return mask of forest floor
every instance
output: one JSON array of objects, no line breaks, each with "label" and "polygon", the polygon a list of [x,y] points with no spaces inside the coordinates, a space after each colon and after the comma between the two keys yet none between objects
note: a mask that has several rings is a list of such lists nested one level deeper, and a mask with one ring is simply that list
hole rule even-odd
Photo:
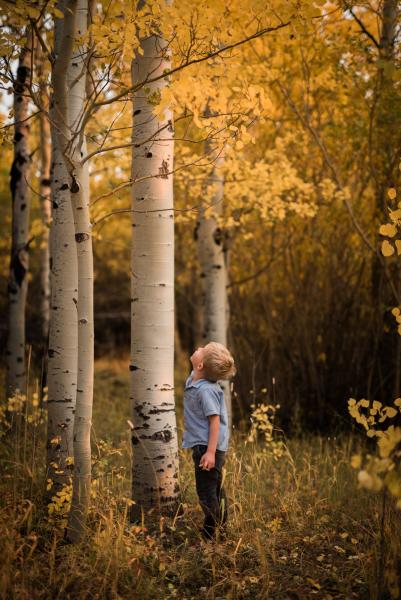
[{"label": "forest floor", "polygon": [[[45,484],[44,461],[44,423],[20,427],[16,441],[2,444],[3,474],[0,491],[0,549],[1,553],[0,594],[1,599],[87,599],[238,599],[364,599],[380,597],[389,598],[388,589],[396,590],[397,557],[401,556],[401,516],[388,498],[383,512],[383,496],[358,489],[356,472],[350,465],[351,456],[364,444],[364,436],[323,437],[309,436],[288,441],[288,452],[276,460],[255,443],[246,443],[246,432],[235,432],[227,458],[225,483],[230,505],[229,527],[226,541],[212,544],[200,543],[198,533],[202,518],[195,491],[190,452],[180,451],[180,480],[184,510],[181,516],[146,522],[142,527],[129,524],[130,462],[128,379],[126,365],[118,361],[100,360],[96,364],[93,440],[93,496],[86,541],[76,546],[63,543],[63,518],[58,514],[48,516],[41,500]],[[179,432],[181,440],[182,416],[179,411]]]}]

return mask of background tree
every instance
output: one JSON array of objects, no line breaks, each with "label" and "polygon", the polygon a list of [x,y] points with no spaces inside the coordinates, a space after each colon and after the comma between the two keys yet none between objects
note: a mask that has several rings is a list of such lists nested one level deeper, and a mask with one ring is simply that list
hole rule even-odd
[{"label": "background tree", "polygon": [[28,282],[29,257],[28,253],[29,247],[30,192],[28,183],[31,158],[29,154],[29,95],[28,91],[30,84],[32,65],[32,31],[27,27],[26,32],[26,42],[21,49],[14,86],[14,156],[10,174],[10,186],[12,202],[12,236],[10,266],[8,286],[8,333],[6,354],[7,358],[7,397],[11,396],[18,390],[22,393],[26,392],[25,320],[25,312]]},{"label": "background tree", "polygon": [[[200,201],[201,206],[196,227],[196,235],[201,270],[200,275],[203,287],[200,305],[203,326],[202,337],[203,344],[215,341],[227,346],[228,311],[229,313],[227,286],[228,281],[225,246],[225,231],[222,226],[217,224],[216,216],[221,216],[223,212],[224,182],[222,171],[224,160],[224,149],[219,149],[217,156],[213,156],[213,151],[208,143],[206,147],[206,156],[210,157],[214,164],[210,179],[206,180],[205,191],[203,197]],[[222,385],[228,413],[229,426],[231,430],[232,418],[230,384],[227,380]]]},{"label": "background tree", "polygon": [[89,16],[87,0],[78,0],[74,39],[74,46],[67,72],[68,98],[68,120],[72,135],[70,152],[73,168],[71,190],[71,200],[74,214],[75,238],[78,266],[78,296],[77,301],[78,323],[77,384],[76,407],[74,418],[73,453],[74,457],[72,505],[69,516],[68,538],[77,543],[84,534],[86,517],[89,505],[91,486],[91,438],[94,362],[93,275],[92,230],[90,219],[89,163],[85,160],[87,152],[85,132],[82,128],[83,116],[87,101],[86,94],[90,55],[89,49],[78,40],[85,38]]},{"label": "background tree", "polygon": [[42,333],[44,346],[47,346],[49,329],[50,309],[50,257],[49,234],[51,219],[51,183],[50,179],[51,159],[51,141],[50,124],[48,116],[49,106],[48,71],[47,58],[40,44],[36,42],[36,64],[37,76],[39,84],[39,98],[42,109],[39,114],[39,118],[40,136],[39,140],[40,156],[40,186],[39,190],[40,196],[41,215],[43,224],[42,234],[40,244],[40,272],[41,304],[40,308],[42,323]]}]

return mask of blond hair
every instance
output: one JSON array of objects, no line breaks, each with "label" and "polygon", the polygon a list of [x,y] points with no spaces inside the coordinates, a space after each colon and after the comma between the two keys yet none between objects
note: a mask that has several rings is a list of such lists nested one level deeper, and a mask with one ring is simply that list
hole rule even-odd
[{"label": "blond hair", "polygon": [[204,371],[206,378],[214,381],[228,379],[232,378],[236,373],[236,369],[232,355],[224,345],[216,342],[209,342],[204,348],[205,351],[203,359]]}]

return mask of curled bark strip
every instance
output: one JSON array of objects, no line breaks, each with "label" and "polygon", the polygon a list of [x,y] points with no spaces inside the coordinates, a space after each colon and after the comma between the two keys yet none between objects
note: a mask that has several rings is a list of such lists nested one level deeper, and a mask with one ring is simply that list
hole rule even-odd
[{"label": "curled bark strip", "polygon": [[168,166],[168,162],[165,160],[163,160],[162,163],[161,167],[159,169],[159,176],[164,179],[168,179],[169,170]]},{"label": "curled bark strip", "polygon": [[146,435],[142,434],[139,439],[147,439],[155,441],[161,441],[165,443],[169,443],[172,440],[173,436],[172,432],[168,429],[166,429],[154,433],[151,435]]}]

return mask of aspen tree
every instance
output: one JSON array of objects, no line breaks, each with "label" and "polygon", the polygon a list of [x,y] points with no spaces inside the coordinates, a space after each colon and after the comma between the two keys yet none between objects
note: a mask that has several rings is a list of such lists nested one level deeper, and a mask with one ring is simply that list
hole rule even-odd
[{"label": "aspen tree", "polygon": [[372,165],[372,172],[376,186],[377,208],[381,215],[387,216],[387,189],[392,184],[393,174],[396,168],[397,161],[394,156],[393,141],[393,120],[397,118],[399,107],[399,98],[395,90],[391,70],[394,63],[394,49],[397,21],[397,11],[399,3],[395,0],[384,0],[381,15],[381,29],[378,47],[378,66],[375,107],[371,112],[375,120],[374,124],[376,128],[375,134],[376,158]]},{"label": "aspen tree", "polygon": [[67,70],[72,55],[77,4],[77,0],[67,0],[58,4],[58,8],[64,13],[64,19],[55,19],[55,56],[52,68],[52,87],[53,91],[50,110],[52,141],[52,195],[53,217],[51,232],[52,266],[51,271],[51,307],[49,331],[48,368],[48,421],[47,460],[49,484],[48,489],[48,498],[61,489],[69,485],[73,451],[73,428],[76,399],[77,367],[77,309],[78,295],[77,258],[74,222],[70,194],[71,179],[67,167],[67,156],[70,133],[68,126]]},{"label": "aspen tree", "polygon": [[50,260],[49,231],[51,219],[51,183],[50,178],[51,156],[51,144],[50,123],[46,113],[49,109],[48,96],[46,80],[47,76],[46,67],[46,60],[41,45],[37,44],[36,50],[37,58],[37,72],[39,83],[39,97],[42,110],[39,115],[40,139],[40,198],[41,216],[44,227],[40,244],[40,287],[41,291],[40,308],[42,331],[42,335],[45,346],[47,346],[50,312]]},{"label": "aspen tree", "polygon": [[[73,137],[70,152],[73,165],[73,175],[71,189],[71,199],[74,213],[75,239],[78,263],[78,359],[77,391],[73,443],[74,457],[72,506],[70,511],[68,525],[68,538],[72,541],[76,542],[82,539],[90,497],[91,477],[91,446],[90,439],[92,415],[94,363],[93,278],[92,226],[90,221],[89,200],[89,175],[88,162],[81,163],[87,153],[85,135],[81,129],[86,97],[87,69],[87,49],[81,46],[75,48],[69,64],[67,77],[69,94],[68,105],[69,123]],[[88,16],[88,0],[78,0],[76,31],[76,36],[82,37],[86,32]]]},{"label": "aspen tree", "polygon": [[[387,190],[399,181],[398,157],[399,153],[399,136],[394,124],[399,118],[401,106],[399,92],[395,86],[392,73],[395,66],[395,47],[399,2],[395,0],[384,0],[381,9],[381,27],[377,50],[378,54],[376,81],[374,88],[375,96],[371,111],[372,133],[370,139],[370,168],[375,189],[376,202],[375,219],[378,231],[378,224],[388,217],[389,209]],[[372,255],[372,301],[377,309],[375,317],[376,340],[374,345],[376,377],[380,377],[381,363],[386,362],[393,355],[394,372],[393,394],[399,395],[401,379],[400,361],[401,357],[401,337],[393,338],[395,349],[383,334],[386,308],[393,303],[395,293],[399,295],[401,288],[400,268],[398,264],[383,268],[381,252]],[[377,246],[381,245],[381,237],[376,234]]]},{"label": "aspen tree", "polygon": [[[229,309],[227,291],[227,267],[225,257],[224,232],[218,222],[223,213],[224,179],[222,172],[224,161],[224,154],[221,150],[215,157],[212,172],[206,183],[206,187],[209,192],[210,199],[201,205],[196,226],[196,235],[201,271],[200,275],[202,284],[201,305],[203,316],[203,323],[202,342],[206,343],[213,340],[227,346],[227,329]],[[220,382],[223,387],[230,428],[232,421],[231,393],[229,380]],[[206,155],[212,155],[212,150],[208,141],[206,147]]]},{"label": "aspen tree", "polygon": [[29,239],[30,194],[28,185],[30,165],[28,138],[30,126],[28,121],[29,105],[29,87],[31,75],[32,47],[31,32],[27,27],[26,34],[27,41],[20,54],[14,86],[14,157],[10,174],[10,186],[12,201],[12,237],[10,267],[8,286],[8,334],[6,355],[7,359],[7,396],[12,396],[17,390],[25,394],[26,388],[25,331],[25,313],[28,282],[29,257],[28,253]]},{"label": "aspen tree", "polygon": [[[174,512],[178,504],[178,447],[174,395],[174,225],[173,202],[173,116],[168,108],[157,118],[152,110],[164,86],[168,85],[168,76],[147,84],[135,93],[133,117],[132,208],[132,268],[131,359],[131,395],[133,427],[132,433],[133,455],[132,496],[134,503],[131,514],[132,520],[140,519],[143,511],[154,507],[157,511]],[[171,67],[168,45],[164,39],[154,34],[141,39],[132,64],[132,80],[134,84],[162,74]]]}]

